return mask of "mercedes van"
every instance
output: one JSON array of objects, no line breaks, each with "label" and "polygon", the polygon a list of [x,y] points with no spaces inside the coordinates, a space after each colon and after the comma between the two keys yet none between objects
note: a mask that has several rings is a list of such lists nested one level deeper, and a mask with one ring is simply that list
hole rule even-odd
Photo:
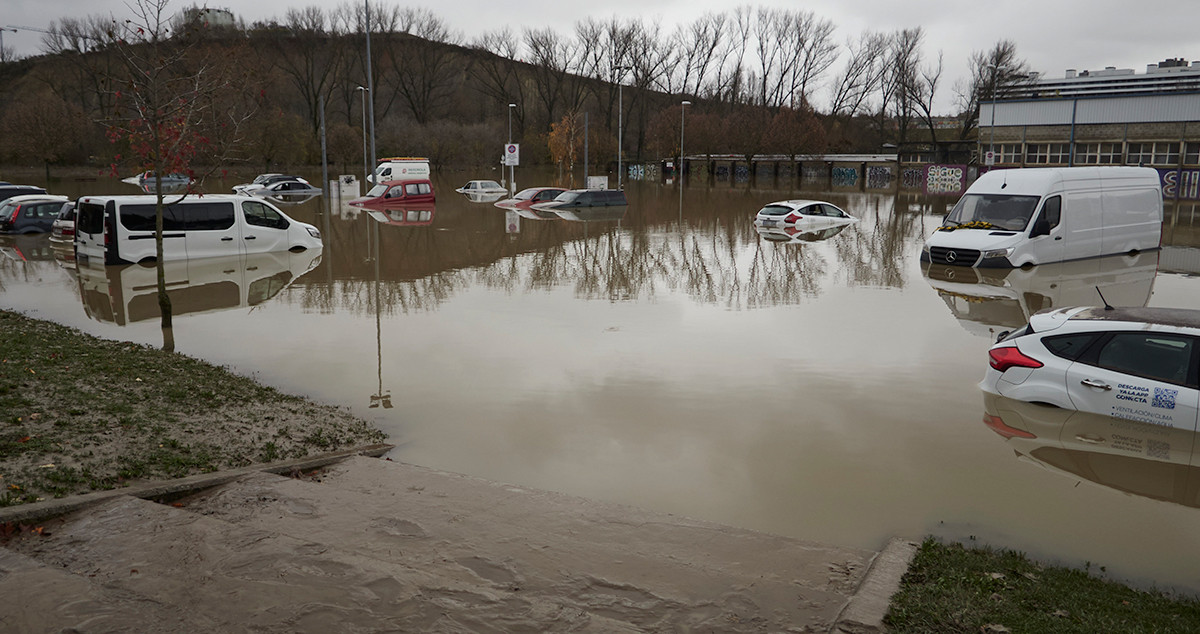
[{"label": "mercedes van", "polygon": [[[317,227],[296,221],[263,200],[243,195],[193,195],[163,206],[163,261],[279,251],[301,251],[322,247],[321,235]],[[78,199],[75,241],[77,257],[81,264],[119,264],[152,262],[156,260],[156,196],[85,196]]]},{"label": "mercedes van", "polygon": [[1033,168],[989,171],[974,182],[923,246],[921,261],[959,266],[1009,268],[1157,249],[1160,245],[1163,214],[1161,186],[1156,169],[1132,167],[1079,167],[1071,168]]},{"label": "mercedes van", "polygon": [[390,157],[379,159],[375,170],[370,179],[372,183],[380,183],[386,181],[424,178],[428,179],[431,174],[429,158],[419,157]]}]

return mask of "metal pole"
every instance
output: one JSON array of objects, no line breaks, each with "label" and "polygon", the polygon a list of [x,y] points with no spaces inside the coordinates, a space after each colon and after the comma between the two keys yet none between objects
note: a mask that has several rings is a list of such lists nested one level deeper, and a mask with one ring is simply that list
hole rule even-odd
[{"label": "metal pole", "polygon": [[686,107],[692,104],[690,101],[685,100],[681,102],[681,122],[680,149],[677,180],[678,180],[680,203],[680,208],[682,209],[684,167],[684,137],[685,115]]},{"label": "metal pole", "polygon": [[995,106],[996,108],[996,85],[998,72],[1000,67],[994,64],[989,64],[988,68],[992,69],[991,112],[989,151],[993,157],[993,162],[995,161],[994,148]]},{"label": "metal pole", "polygon": [[[511,102],[508,106],[508,144],[512,145],[512,113],[517,104]],[[510,197],[515,196],[515,170],[514,166],[510,164],[509,166],[509,185]],[[506,146],[504,156],[507,163],[507,148]]]},{"label": "metal pole", "polygon": [[372,171],[368,155],[367,122],[367,114],[366,95],[369,89],[358,85],[357,89],[360,93],[362,97],[363,141],[364,167],[365,185],[369,190]]},{"label": "metal pole", "polygon": [[366,37],[367,89],[370,94],[370,99],[368,103],[370,122],[370,152],[372,163],[376,156],[375,131],[375,120],[373,108],[373,82],[370,38],[371,26],[369,6],[369,0],[364,0],[366,23],[365,22]]},{"label": "metal pole", "polygon": [[618,71],[617,79],[618,85],[618,175],[617,190],[622,189],[623,170],[622,165],[623,143],[622,145],[623,122],[623,100],[622,93],[624,72],[632,67],[626,66],[617,66],[613,68]]},{"label": "metal pole", "polygon": [[327,189],[328,185],[327,151],[326,134],[325,107],[325,96],[322,95],[320,101],[321,148],[322,154],[322,195],[326,197],[325,200],[328,200],[329,193]]},{"label": "metal pole", "polygon": [[584,188],[588,188],[587,184],[589,171],[588,166],[589,165],[588,158],[589,136],[589,126],[588,112],[585,110],[584,141],[584,175],[583,173]]}]

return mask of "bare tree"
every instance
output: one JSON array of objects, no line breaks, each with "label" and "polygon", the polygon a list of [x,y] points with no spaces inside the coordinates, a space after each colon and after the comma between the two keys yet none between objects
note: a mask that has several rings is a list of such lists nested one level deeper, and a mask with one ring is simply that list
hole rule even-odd
[{"label": "bare tree", "polygon": [[967,139],[978,124],[981,103],[1002,97],[1010,91],[1026,85],[1030,82],[1030,71],[1026,61],[1018,57],[1015,43],[1010,40],[999,40],[990,50],[973,52],[969,61],[969,78],[961,79],[955,84],[956,101],[959,111],[960,126],[960,138]]},{"label": "bare tree", "polygon": [[524,34],[525,44],[529,52],[536,91],[541,102],[545,126],[556,120],[555,114],[562,100],[568,71],[573,67],[576,50],[574,44],[564,39],[551,29],[527,29]]},{"label": "bare tree", "polygon": [[[516,60],[520,54],[520,41],[510,28],[504,27],[495,31],[487,32],[475,40],[471,47],[477,52],[468,64],[467,72],[472,80],[472,86],[499,104],[523,104],[525,89],[519,71],[520,67]],[[518,129],[524,129],[524,110],[518,106],[514,114],[517,118]]]},{"label": "bare tree", "polygon": [[847,42],[846,47],[849,53],[847,61],[834,85],[829,114],[850,117],[859,114],[866,108],[869,95],[879,86],[880,78],[884,68],[884,57],[887,47],[887,37],[881,33],[864,31],[857,41],[852,40]]},{"label": "bare tree", "polygon": [[457,44],[457,36],[451,32],[446,22],[425,8],[404,8],[399,15],[400,36],[383,49],[388,65],[387,70],[393,77],[399,92],[415,120],[422,125],[428,123],[433,113],[447,104],[453,92],[455,74],[449,71],[455,59],[455,49],[452,45]]}]

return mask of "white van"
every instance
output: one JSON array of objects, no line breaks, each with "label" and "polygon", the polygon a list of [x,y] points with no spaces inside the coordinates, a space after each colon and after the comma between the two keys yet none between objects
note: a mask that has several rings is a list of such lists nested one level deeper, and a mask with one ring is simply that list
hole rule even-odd
[{"label": "white van", "polygon": [[1160,247],[1163,212],[1161,188],[1158,173],[1153,168],[1127,167],[1080,167],[997,170],[988,172],[973,183],[934,233],[925,241],[921,261],[960,266],[1008,268],[1150,250]]},{"label": "white van", "polygon": [[[315,226],[293,220],[268,203],[255,197],[240,195],[205,195],[188,197],[165,206],[163,212],[163,261],[281,251],[301,251],[322,247],[321,234]],[[77,216],[75,242],[79,264],[119,264],[153,262],[156,258],[155,228],[156,222],[156,196],[83,196],[76,203]]]},{"label": "white van", "polygon": [[378,183],[391,180],[404,180],[421,178],[428,179],[431,173],[429,159],[421,157],[392,157],[380,159],[371,179],[373,183]]}]

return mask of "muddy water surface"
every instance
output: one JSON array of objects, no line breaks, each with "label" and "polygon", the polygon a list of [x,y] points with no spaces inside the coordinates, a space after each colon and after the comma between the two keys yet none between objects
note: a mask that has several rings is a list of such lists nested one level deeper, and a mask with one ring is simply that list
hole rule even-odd
[{"label": "muddy water surface", "polygon": [[[948,201],[864,192],[792,192],[723,185],[686,188],[631,182],[628,208],[553,219],[516,215],[454,195],[452,188],[479,174],[437,180],[438,205],[430,216],[376,216],[340,208],[326,212],[320,199],[282,209],[324,231],[324,252],[187,263],[174,266],[177,350],[237,369],[284,390],[345,406],[389,433],[396,460],[840,545],[877,549],[891,536],[937,535],[1021,549],[1049,561],[1105,566],[1113,577],[1200,591],[1199,501],[1129,486],[1125,479],[1156,478],[1154,459],[1121,475],[1041,463],[982,425],[983,399],[977,387],[992,339],[1044,307],[1093,302],[1097,285],[1113,303],[1200,308],[1200,243],[1187,205],[1169,214],[1162,252],[1000,274],[948,269],[923,270],[918,258],[921,241],[939,222]],[[160,345],[151,271],[138,266],[80,271],[59,260],[44,237],[0,241],[0,305],[108,337]],[[841,230],[794,235],[756,230],[749,217],[764,203],[793,196],[828,199],[861,220]],[[121,184],[67,182],[49,186],[63,194],[126,193]],[[1178,446],[1166,460],[1188,468],[1192,446]]]}]

